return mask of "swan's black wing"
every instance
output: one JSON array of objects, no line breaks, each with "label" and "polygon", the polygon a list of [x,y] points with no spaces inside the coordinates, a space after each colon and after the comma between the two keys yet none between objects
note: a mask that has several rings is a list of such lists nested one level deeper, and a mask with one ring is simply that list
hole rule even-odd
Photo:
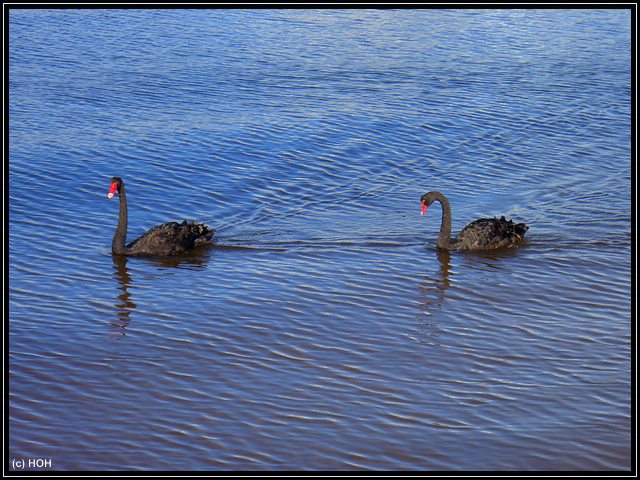
[{"label": "swan's black wing", "polygon": [[463,229],[453,243],[454,248],[459,249],[465,249],[482,250],[513,246],[523,241],[524,235],[528,228],[524,223],[516,223],[511,220],[506,220],[503,215],[500,219],[496,218],[483,218],[470,223]]},{"label": "swan's black wing", "polygon": [[194,222],[190,223],[183,221],[182,223],[170,222],[156,226],[152,228],[140,237],[127,245],[127,250],[130,255],[147,255],[168,256],[186,252],[203,243],[209,242],[215,230],[209,229],[206,225]]}]

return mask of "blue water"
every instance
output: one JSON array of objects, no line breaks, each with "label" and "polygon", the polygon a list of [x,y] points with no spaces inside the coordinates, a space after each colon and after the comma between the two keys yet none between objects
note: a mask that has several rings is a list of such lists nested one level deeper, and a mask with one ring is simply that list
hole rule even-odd
[{"label": "blue water", "polygon": [[[48,460],[40,470],[126,471],[131,470],[390,470],[453,471],[628,470],[632,467],[631,382],[631,11],[622,9],[524,10],[363,10],[11,9],[9,16],[9,421],[8,470],[38,470],[28,460]],[[128,188],[130,241],[157,223],[191,218],[217,229],[215,246],[172,260],[112,257],[111,240],[118,217],[118,201],[107,199],[110,176],[122,176]],[[445,193],[452,204],[454,232],[476,218],[504,215],[529,226],[526,246],[494,253],[440,252],[435,246],[441,219],[437,205],[420,218],[420,196],[431,189]]]}]

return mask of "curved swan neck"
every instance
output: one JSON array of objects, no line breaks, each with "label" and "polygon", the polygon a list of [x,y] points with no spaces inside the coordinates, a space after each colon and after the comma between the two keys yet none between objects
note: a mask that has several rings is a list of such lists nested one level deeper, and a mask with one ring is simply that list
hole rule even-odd
[{"label": "curved swan neck", "polygon": [[440,248],[444,248],[446,249],[450,247],[451,239],[451,208],[449,202],[445,196],[437,191],[437,193],[435,200],[439,201],[441,205],[442,209],[442,218],[440,232],[438,237],[437,246]]},{"label": "curved swan neck", "polygon": [[128,223],[128,217],[126,196],[124,184],[122,184],[119,193],[119,215],[118,224],[112,242],[112,252],[116,254],[123,254],[127,251],[125,246]]}]

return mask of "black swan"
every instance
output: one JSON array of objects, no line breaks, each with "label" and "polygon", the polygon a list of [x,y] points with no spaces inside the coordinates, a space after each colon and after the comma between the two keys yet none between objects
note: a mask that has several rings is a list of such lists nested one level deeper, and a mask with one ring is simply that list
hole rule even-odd
[{"label": "black swan", "polygon": [[460,233],[457,238],[451,239],[451,210],[449,202],[443,194],[432,190],[421,197],[422,209],[420,215],[424,215],[428,207],[435,201],[439,201],[442,207],[442,221],[437,246],[442,249],[453,250],[485,250],[515,246],[523,241],[524,235],[528,228],[524,223],[515,223],[511,220],[506,220],[503,215],[500,219],[494,218],[483,218],[469,223]]},{"label": "black swan", "polygon": [[179,254],[188,251],[201,244],[209,242],[215,231],[202,224],[193,222],[188,224],[185,220],[181,223],[171,222],[159,225],[152,228],[140,237],[127,245],[125,244],[128,220],[125,186],[123,180],[118,177],[112,177],[108,198],[112,198],[116,192],[120,194],[119,205],[119,219],[112,243],[112,252],[116,254],[136,256],[167,256]]}]

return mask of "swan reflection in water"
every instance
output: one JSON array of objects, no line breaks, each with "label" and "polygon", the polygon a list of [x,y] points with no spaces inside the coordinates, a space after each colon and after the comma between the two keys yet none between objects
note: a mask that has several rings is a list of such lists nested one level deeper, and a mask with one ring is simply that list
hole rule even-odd
[{"label": "swan reflection in water", "polygon": [[[458,273],[462,277],[471,280],[478,274],[465,274],[464,270],[495,271],[499,275],[505,260],[516,257],[519,253],[519,249],[509,248],[503,248],[494,250],[457,253],[452,253],[448,250],[439,248],[432,249],[428,247],[428,251],[436,250],[439,263],[439,269],[434,272],[424,273],[418,286],[419,291],[418,312],[419,325],[418,329],[420,333],[418,340],[423,343],[439,344],[435,339],[443,327],[436,320],[441,312],[448,296],[453,303],[462,293],[468,301],[473,297],[472,293],[473,285],[465,286],[459,282],[456,286],[452,280]],[[454,257],[454,263],[452,268],[452,254]],[[453,287],[453,292],[446,292]]]},{"label": "swan reflection in water", "polygon": [[441,249],[437,249],[437,257],[439,261],[440,267],[435,275],[423,275],[422,280],[419,284],[419,307],[422,318],[432,316],[441,307],[445,300],[446,291],[450,288],[451,266],[451,254],[449,250]]},{"label": "swan reflection in water", "polygon": [[122,255],[112,255],[114,265],[115,277],[118,281],[120,293],[117,297],[114,305],[117,316],[114,321],[109,322],[110,326],[114,327],[114,330],[110,332],[110,336],[114,339],[118,339],[125,334],[125,328],[129,325],[131,312],[136,308],[136,304],[131,299],[131,295],[129,291],[129,287],[131,283],[131,276],[127,267],[127,258]]},{"label": "swan reflection in water", "polygon": [[[133,283],[130,268],[126,265],[131,260],[124,255],[112,254],[115,277],[118,283],[118,289],[120,292],[116,297],[114,305],[117,317],[108,323],[113,329],[109,335],[114,339],[119,339],[126,335],[126,328],[130,324],[132,312],[138,307],[131,297],[130,287]],[[172,268],[202,269],[205,268],[211,255],[211,249],[199,247],[186,254],[170,257],[151,257],[139,258],[133,261],[142,262],[159,268],[157,269]]]}]

